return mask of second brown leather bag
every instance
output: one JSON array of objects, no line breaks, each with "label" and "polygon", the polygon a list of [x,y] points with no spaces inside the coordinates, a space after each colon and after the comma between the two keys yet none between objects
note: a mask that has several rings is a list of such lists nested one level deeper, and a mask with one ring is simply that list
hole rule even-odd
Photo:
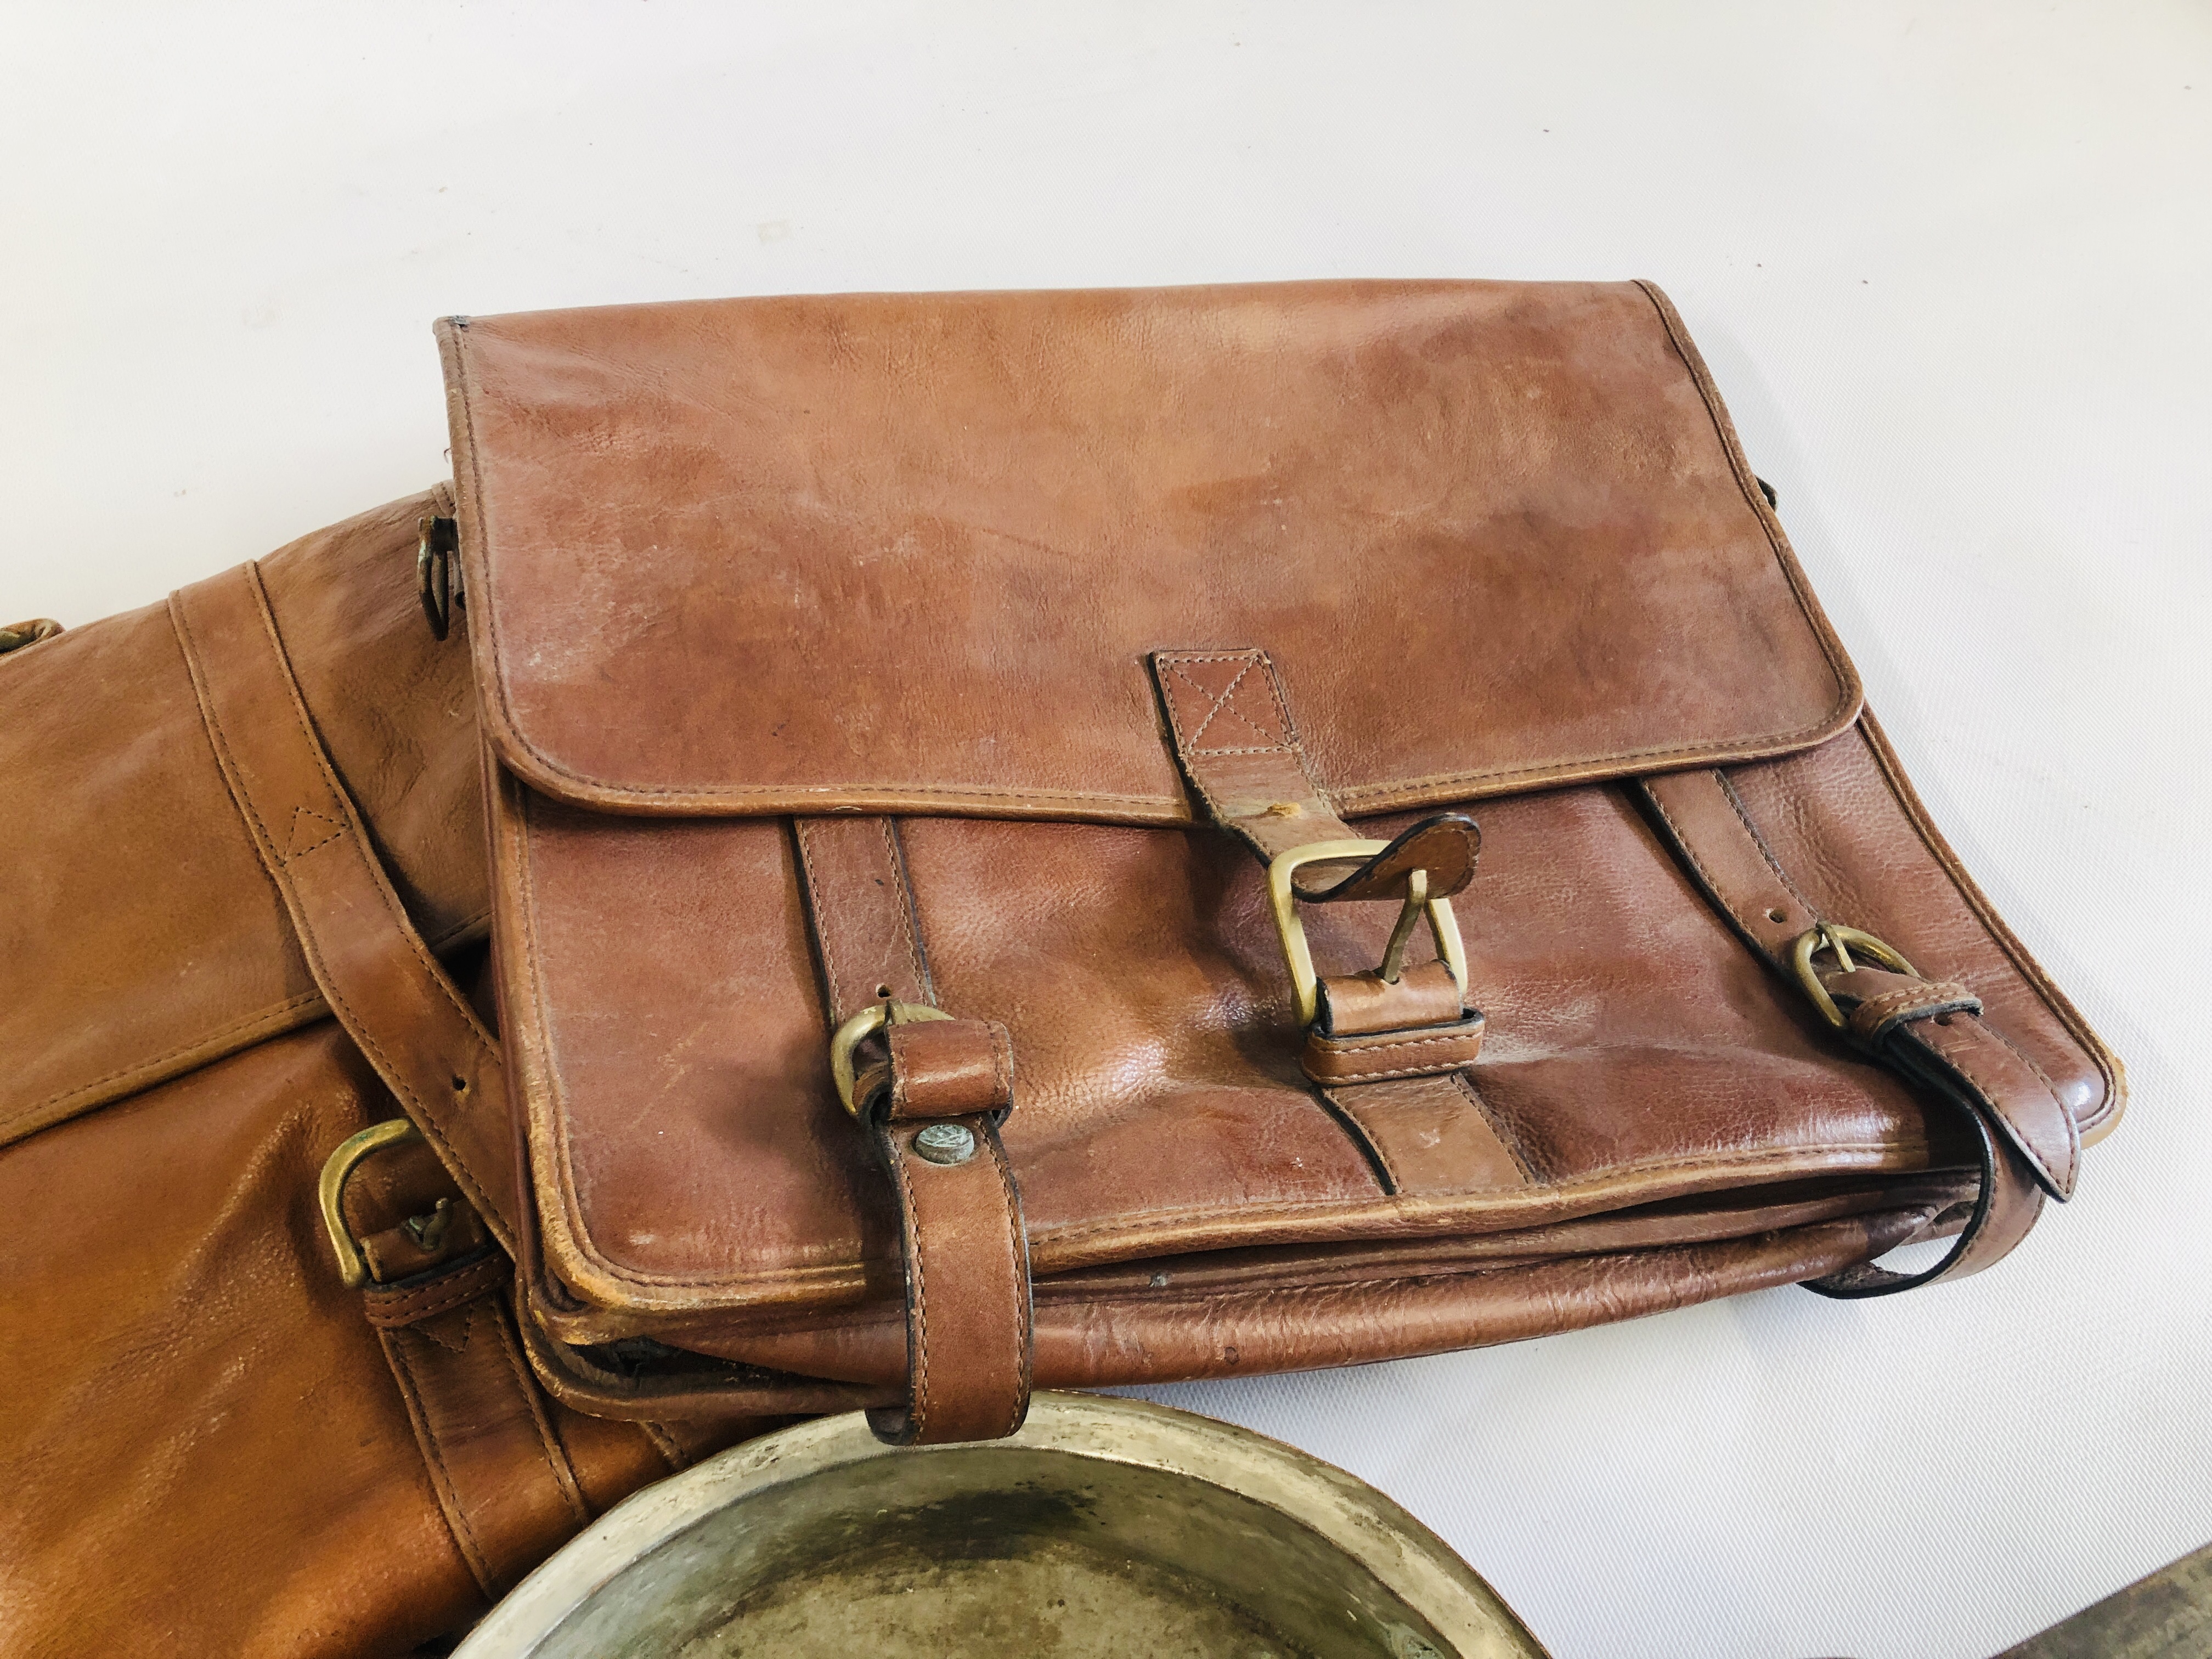
[{"label": "second brown leather bag", "polygon": [[[466,593],[489,753],[495,969],[524,1165],[486,1213],[512,1212],[534,1364],[563,1399],[609,1415],[872,1406],[885,1436],[926,1441],[1007,1433],[1033,1384],[1100,1385],[1329,1365],[1508,1340],[1793,1280],[1852,1297],[1973,1271],[2010,1249],[2121,1109],[2118,1067],[1960,871],[1903,779],[1673,308],[1647,285],[1350,283],[1278,288],[748,301],[453,320],[444,327]],[[1871,1264],[1895,1245],[1953,1235],[1951,1250],[1910,1274]],[[422,1110],[447,1079],[485,1074],[425,1050]]]},{"label": "second brown leather bag", "polygon": [[[0,654],[0,1655],[396,1656],[467,1622],[598,1511],[752,1426],[726,1420],[647,1425],[595,1419],[546,1400],[525,1366],[510,1307],[510,1263],[425,1148],[387,1144],[321,1212],[319,1176],[404,1121],[386,1079],[413,1032],[376,992],[380,951],[446,984],[440,957],[475,981],[487,915],[465,649],[432,640],[416,603],[417,521],[451,508],[443,489],[364,514],[173,598]],[[304,757],[322,792],[270,831],[241,810],[252,759],[272,740]],[[318,899],[374,890],[370,908],[303,933],[284,902],[319,879]],[[367,1254],[356,1285],[343,1282],[335,1241]],[[217,650],[205,624],[228,616],[249,624]]]}]

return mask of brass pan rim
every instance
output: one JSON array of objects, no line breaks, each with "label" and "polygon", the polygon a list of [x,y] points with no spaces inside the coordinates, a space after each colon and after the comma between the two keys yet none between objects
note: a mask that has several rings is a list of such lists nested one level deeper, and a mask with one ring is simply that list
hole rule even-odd
[{"label": "brass pan rim", "polygon": [[876,1439],[860,1413],[806,1421],[731,1449],[628,1498],[553,1556],[504,1599],[457,1650],[453,1659],[499,1659],[532,1653],[618,1576],[706,1518],[762,1493],[878,1459],[975,1456],[1001,1446],[1135,1466],[1209,1486],[1281,1513],[1357,1564],[1429,1622],[1466,1659],[1543,1659],[1544,1650],[1510,1608],[1469,1565],[1404,1509],[1362,1480],[1313,1456],[1246,1429],[1139,1400],[1042,1391],[1034,1396],[1024,1427],[1012,1439],[984,1444],[890,1449]]}]

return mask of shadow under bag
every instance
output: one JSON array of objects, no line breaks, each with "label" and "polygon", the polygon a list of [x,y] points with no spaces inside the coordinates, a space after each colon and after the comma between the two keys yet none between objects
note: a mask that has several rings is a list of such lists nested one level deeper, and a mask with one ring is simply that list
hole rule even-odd
[{"label": "shadow under bag", "polygon": [[[641,1418],[869,1407],[886,1437],[930,1442],[1010,1433],[1033,1385],[1090,1387],[1341,1364],[1524,1338],[1790,1281],[1861,1297],[1977,1270],[2015,1244],[2121,1109],[2118,1066],[1996,918],[1927,820],[1872,719],[1676,313],[1649,285],[1358,283],[1174,290],[750,300],[452,320],[442,325],[470,632],[487,755],[501,1055],[483,1049],[427,977],[386,986],[427,1031],[402,1099],[454,1170],[495,1170],[469,1196],[519,1254],[524,1345],[551,1391],[581,1412]],[[1951,1237],[1940,1262],[1906,1274],[1873,1264],[1895,1245]],[[476,1103],[495,1083],[518,1114],[521,1164]],[[273,788],[270,812],[325,810]]]}]

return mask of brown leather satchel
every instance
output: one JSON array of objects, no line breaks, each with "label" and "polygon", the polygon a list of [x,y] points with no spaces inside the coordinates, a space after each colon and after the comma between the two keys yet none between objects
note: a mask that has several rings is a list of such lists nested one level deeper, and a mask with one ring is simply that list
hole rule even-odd
[{"label": "brown leather satchel", "polygon": [[[480,959],[486,912],[477,745],[465,655],[423,628],[414,570],[419,521],[451,509],[443,489],[363,515],[159,605],[0,653],[0,1654],[392,1655],[460,1625],[606,1504],[747,1427],[716,1421],[647,1428],[583,1416],[544,1399],[523,1364],[507,1296],[511,1271],[436,1160],[418,1146],[382,1152],[320,1212],[318,1177],[339,1149],[388,1139],[400,1112],[379,1071],[412,1036],[364,987],[332,978],[331,962],[391,948],[411,962]],[[322,803],[274,822],[241,817],[224,776],[275,732],[325,779]],[[338,939],[298,934],[264,857],[295,884],[349,872],[375,894]],[[343,1283],[332,1239],[366,1254],[358,1287]],[[343,1027],[328,1018],[331,994],[358,994]]]},{"label": "brown leather satchel", "polygon": [[[530,1358],[561,1399],[611,1417],[874,1407],[882,1434],[922,1442],[1006,1434],[1029,1391],[1340,1364],[1513,1340],[1792,1281],[1849,1297],[1966,1274],[2009,1250],[2121,1110],[2120,1068],[1961,872],[1901,775],[1674,310],[1649,285],[1366,283],[1189,290],[750,300],[453,320],[443,325],[470,632],[488,754],[496,983],[523,1166],[499,1177],[498,1059],[426,974],[384,985],[422,1036],[395,1087],[520,1264]],[[260,804],[272,840],[335,812],[305,771]],[[305,936],[344,948],[358,897],[291,897]],[[1951,1237],[1940,1261],[1901,1273],[1873,1261],[1900,1243]]]},{"label": "brown leather satchel", "polygon": [[[1030,1381],[1097,1384],[1337,1364],[1509,1340],[1795,1279],[1856,1296],[1973,1270],[2012,1245],[2121,1109],[2119,1067],[1958,870],[1884,745],[1672,309],[1638,287],[1362,284],[1185,292],[760,301],[557,314],[447,326],[475,688],[459,639],[452,496],[403,501],[125,617],[0,641],[0,1362],[11,1382],[0,1424],[0,1647],[381,1653],[456,1626],[599,1506],[767,1416],[866,1403],[892,1438],[986,1437],[1018,1423]],[[1952,1237],[1940,1263],[1903,1276],[1871,1264],[1899,1243]],[[473,971],[491,910],[503,1051]],[[497,879],[484,891],[480,767]]]}]

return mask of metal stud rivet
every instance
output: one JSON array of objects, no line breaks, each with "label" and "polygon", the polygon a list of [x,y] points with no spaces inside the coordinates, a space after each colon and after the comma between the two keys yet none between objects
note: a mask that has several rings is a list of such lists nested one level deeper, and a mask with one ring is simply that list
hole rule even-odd
[{"label": "metal stud rivet", "polygon": [[956,1165],[968,1161],[975,1152],[975,1138],[969,1127],[955,1123],[933,1123],[915,1133],[912,1144],[916,1152],[926,1160],[940,1165]]}]

